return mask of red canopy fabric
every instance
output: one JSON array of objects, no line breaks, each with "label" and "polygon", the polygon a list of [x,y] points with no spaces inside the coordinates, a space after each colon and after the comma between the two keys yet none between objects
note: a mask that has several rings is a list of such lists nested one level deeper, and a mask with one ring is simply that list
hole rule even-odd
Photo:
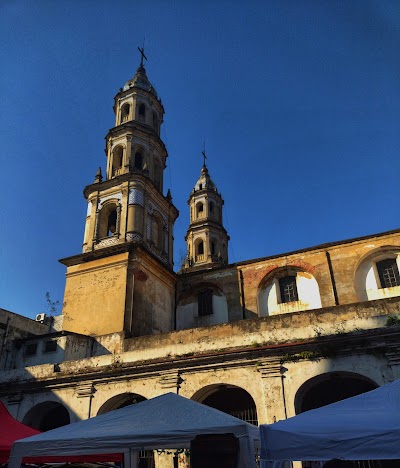
[{"label": "red canopy fabric", "polygon": [[12,445],[17,440],[38,434],[41,433],[40,432],[25,425],[15,420],[10,414],[2,402],[0,400],[0,463],[5,463],[8,461]]},{"label": "red canopy fabric", "polygon": [[[0,400],[0,463],[6,463],[8,462],[12,444],[17,440],[35,435],[40,434],[40,431],[36,430],[17,421],[10,415],[4,404]],[[33,463],[70,462],[115,462],[123,460],[123,454],[117,454],[112,454],[90,455],[68,456],[54,456],[27,458],[23,458],[25,463]]]}]

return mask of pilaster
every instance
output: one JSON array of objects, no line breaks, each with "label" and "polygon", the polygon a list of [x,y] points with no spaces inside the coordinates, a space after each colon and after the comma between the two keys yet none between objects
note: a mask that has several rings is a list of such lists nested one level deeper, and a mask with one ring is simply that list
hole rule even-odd
[{"label": "pilaster", "polygon": [[280,358],[274,356],[263,359],[258,366],[258,370],[261,375],[261,381],[264,404],[264,417],[259,419],[259,423],[267,423],[269,424],[277,421],[286,419],[286,409],[283,380],[284,378],[283,374],[284,370],[280,361]]},{"label": "pilaster", "polygon": [[88,419],[96,415],[92,415],[91,412],[92,400],[96,391],[95,387],[93,382],[85,382],[85,383],[78,385],[75,390],[75,394],[77,399],[78,399],[78,403],[74,409],[77,416],[81,419]]}]

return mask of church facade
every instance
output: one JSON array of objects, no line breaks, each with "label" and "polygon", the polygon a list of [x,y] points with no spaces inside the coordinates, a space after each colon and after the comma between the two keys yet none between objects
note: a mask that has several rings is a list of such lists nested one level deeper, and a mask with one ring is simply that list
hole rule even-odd
[{"label": "church facade", "polygon": [[[90,417],[169,392],[174,392],[224,411],[255,424],[273,422],[375,388],[400,377],[400,230],[382,233],[263,258],[231,264],[228,258],[229,235],[224,227],[222,209],[224,202],[205,163],[189,197],[190,223],[186,234],[187,256],[179,272],[173,270],[173,225],[179,214],[169,191],[164,195],[163,174],[168,154],[159,134],[165,109],[141,62],[134,77],[119,90],[114,101],[115,125],[106,136],[106,170],[103,178],[100,168],[93,182],[84,189],[87,206],[82,252],[61,260],[67,269],[62,318],[38,317],[37,323],[0,309],[1,349],[0,366],[0,398],[18,420],[41,430],[46,430]],[[151,454],[141,454],[148,467],[154,463]],[[172,466],[168,460],[158,461],[158,465]]]}]

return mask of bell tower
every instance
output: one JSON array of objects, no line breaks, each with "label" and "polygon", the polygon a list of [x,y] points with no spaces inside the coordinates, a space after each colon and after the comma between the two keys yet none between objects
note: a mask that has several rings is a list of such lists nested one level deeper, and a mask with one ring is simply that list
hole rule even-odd
[{"label": "bell tower", "polygon": [[161,100],[148,78],[143,62],[145,57],[143,49],[139,49],[141,53],[141,61],[134,76],[119,90],[114,99],[115,126],[109,130],[105,138],[106,169],[104,180],[100,167],[93,182],[84,189],[87,206],[82,254],[61,260],[68,268],[63,311],[67,330],[87,334],[104,334],[123,331],[132,335],[139,335],[169,331],[173,328],[174,288],[175,275],[173,271],[173,226],[179,212],[172,203],[170,191],[164,196],[163,175],[168,155],[164,144],[160,137],[160,128],[163,122],[164,110]]},{"label": "bell tower", "polygon": [[222,214],[222,209],[224,202],[209,174],[206,164],[206,159],[205,154],[203,151],[204,163],[198,180],[190,195],[188,202],[190,209],[190,224],[185,238],[187,245],[187,257],[184,265],[184,269],[193,269],[210,268],[228,263],[228,245],[229,237],[223,225]]}]

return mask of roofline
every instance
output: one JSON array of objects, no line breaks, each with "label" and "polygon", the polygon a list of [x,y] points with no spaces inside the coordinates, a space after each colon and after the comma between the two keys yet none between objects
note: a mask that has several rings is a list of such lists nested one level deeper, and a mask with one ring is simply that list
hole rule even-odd
[{"label": "roofline", "polygon": [[[321,244],[297,250],[275,254],[270,256],[260,257],[253,259],[232,263],[222,266],[212,268],[213,271],[217,270],[228,269],[234,267],[238,267],[263,261],[275,259],[281,257],[294,255],[315,250],[321,250],[326,249],[340,245],[361,241],[377,237],[382,237],[387,235],[396,234],[400,234],[400,228],[380,233],[372,234],[364,236],[337,241]],[[197,273],[202,270],[196,270],[196,272],[187,271],[179,272],[177,274],[184,274]],[[210,271],[210,268],[206,269]]]}]

